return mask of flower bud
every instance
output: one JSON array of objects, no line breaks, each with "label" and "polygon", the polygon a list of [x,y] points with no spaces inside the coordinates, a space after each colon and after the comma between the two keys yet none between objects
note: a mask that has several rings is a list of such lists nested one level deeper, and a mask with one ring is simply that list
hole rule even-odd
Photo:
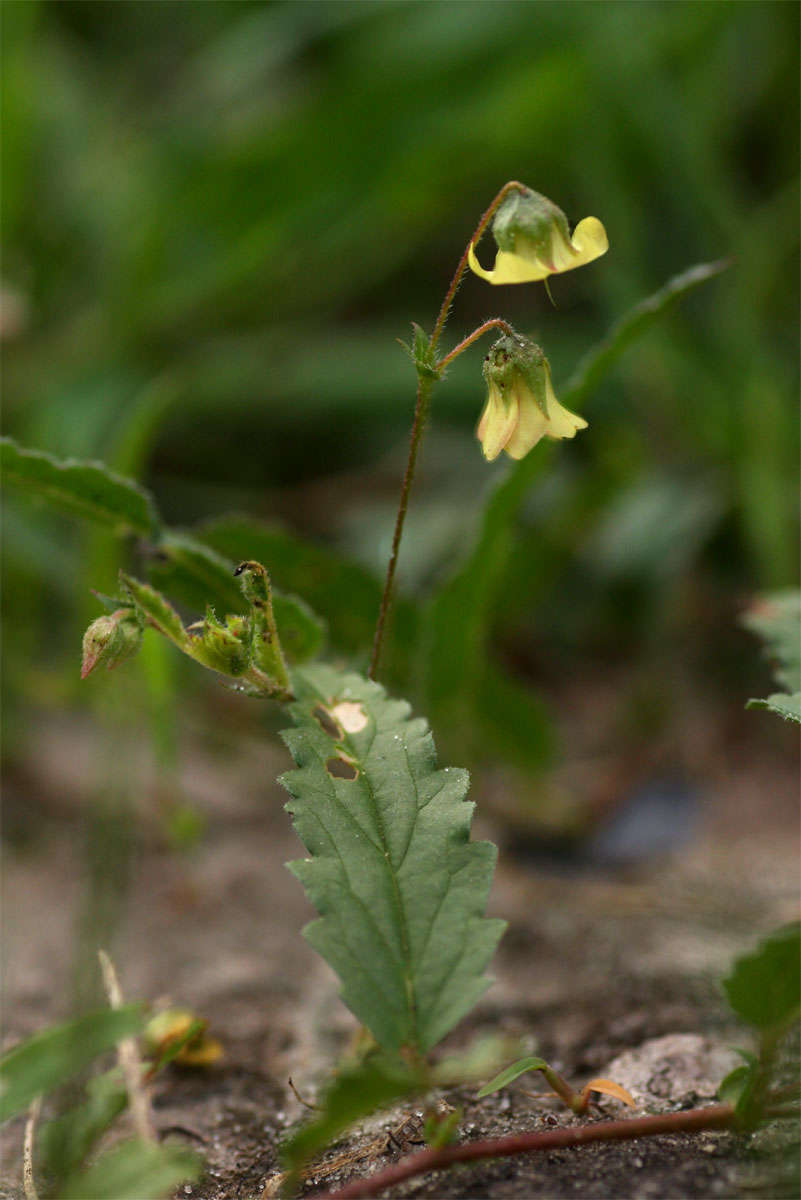
[{"label": "flower bud", "polygon": [[227,623],[223,624],[217,619],[212,609],[208,608],[203,624],[200,636],[190,633],[191,643],[190,655],[203,665],[219,673],[232,676],[239,676],[247,669],[249,661],[249,633],[247,621],[242,617],[235,616],[227,618]]},{"label": "flower bud", "polygon": [[551,200],[529,189],[511,191],[498,208],[492,224],[492,231],[498,247],[494,270],[486,271],[477,261],[472,243],[469,249],[468,262],[473,271],[494,285],[539,281],[550,275],[570,270],[590,262],[608,251],[608,239],[602,223],[596,217],[587,217],[578,224],[571,238],[566,216]]},{"label": "flower bud", "polygon": [[488,386],[488,396],[476,433],[486,460],[493,461],[503,449],[512,459],[521,459],[545,436],[555,439],[572,438],[579,429],[586,428],[588,422],[560,405],[553,391],[549,362],[540,347],[518,334],[504,334],[492,347],[484,362],[483,373]]},{"label": "flower bud", "polygon": [[105,664],[110,670],[139,651],[142,639],[142,627],[133,608],[121,608],[111,614],[98,617],[87,629],[83,637],[81,679],[86,678],[98,665]]}]

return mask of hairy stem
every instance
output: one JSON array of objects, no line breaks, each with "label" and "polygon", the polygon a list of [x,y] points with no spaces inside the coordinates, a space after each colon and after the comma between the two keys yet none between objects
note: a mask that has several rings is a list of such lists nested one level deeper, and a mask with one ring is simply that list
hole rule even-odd
[{"label": "hairy stem", "polygon": [[452,350],[438,362],[438,366],[442,368],[448,365],[459,355],[483,335],[496,328],[511,336],[514,332],[509,323],[499,318],[492,318],[485,322],[464,339]]},{"label": "hairy stem", "polygon": [[509,192],[515,190],[527,191],[524,184],[513,180],[506,183],[497,194],[480,219],[478,224],[462,255],[439,312],[431,338],[431,349],[435,349],[445,325],[454,298],[460,282],[466,268],[470,246],[475,244],[482,236],[500,204]]},{"label": "hairy stem", "polygon": [[[399,550],[419,448],[433,384],[433,380],[418,375],[417,401],[412,429],[408,461],[402,486],[391,551],[367,677],[374,679],[378,668],[394,580]],[[502,200],[512,190],[526,190],[524,184],[513,180],[503,186],[482,216],[462,255],[439,311],[431,338],[430,349],[434,351],[446,323],[450,308],[467,264],[469,249],[483,234]],[[496,320],[486,323],[461,343],[442,361],[446,364],[489,328],[500,327],[511,333],[511,328],[504,322]]]},{"label": "hairy stem", "polygon": [[356,1180],[333,1193],[314,1193],[309,1200],[353,1200],[357,1198],[374,1196],[386,1188],[429,1171],[442,1169],[458,1163],[490,1158],[507,1157],[539,1150],[550,1150],[580,1145],[591,1142],[627,1140],[645,1136],[726,1128],[734,1126],[735,1110],[729,1105],[714,1105],[706,1108],[528,1133],[422,1151],[366,1178]]},{"label": "hairy stem", "polygon": [[375,679],[380,658],[386,621],[390,603],[396,569],[399,550],[419,448],[431,393],[433,381],[418,376],[417,399],[411,435],[409,454],[401,491],[392,544],[368,673],[368,678]]}]

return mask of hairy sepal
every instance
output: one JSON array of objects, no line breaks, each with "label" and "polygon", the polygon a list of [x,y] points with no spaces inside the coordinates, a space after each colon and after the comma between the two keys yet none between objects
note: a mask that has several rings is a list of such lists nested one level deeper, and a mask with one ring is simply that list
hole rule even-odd
[{"label": "hairy sepal", "polygon": [[504,922],[483,917],[496,857],[495,846],[468,840],[473,807],[465,798],[470,778],[465,770],[437,768],[433,739],[424,719],[412,718],[406,701],[389,699],[380,684],[325,666],[310,666],[291,673],[297,702],[289,707],[296,726],[282,734],[298,767],[281,778],[293,798],[286,806],[311,857],[289,864],[320,915],[303,933],[341,978],[343,1000],[385,1050],[425,1053],[471,1009],[491,981],[483,974],[504,928]]}]

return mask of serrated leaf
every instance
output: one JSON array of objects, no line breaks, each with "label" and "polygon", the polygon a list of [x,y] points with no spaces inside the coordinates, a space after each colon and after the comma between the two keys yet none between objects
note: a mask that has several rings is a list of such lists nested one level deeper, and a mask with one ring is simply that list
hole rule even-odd
[{"label": "serrated leaf", "polygon": [[[234,574],[234,569],[238,562],[248,558],[264,562],[272,579],[273,569],[269,557],[261,553],[262,547],[253,547],[234,561],[188,534],[166,531],[158,543],[157,552],[149,567],[149,574],[155,582],[188,606],[203,611],[209,604],[220,614],[247,612],[248,607]],[[319,653],[324,642],[325,630],[322,622],[302,598],[284,593],[272,586],[273,609],[283,651],[288,661],[293,664],[307,661]]]},{"label": "serrated leaf", "polygon": [[790,695],[782,693],[775,693],[764,699],[750,699],[746,705],[746,709],[763,708],[785,719],[801,724],[801,693]]},{"label": "serrated leaf", "polygon": [[33,493],[61,511],[112,526],[121,532],[129,532],[150,537],[158,530],[159,520],[150,494],[133,481],[117,475],[101,463],[81,460],[60,460],[42,451],[21,448],[11,439],[3,437],[0,441],[0,469],[4,481]]},{"label": "serrated leaf", "polygon": [[138,1032],[142,1024],[142,1014],[140,1005],[130,1005],[114,1010],[102,1010],[52,1028],[27,1040],[7,1053],[0,1062],[0,1121],[4,1121],[23,1109],[38,1095],[43,1095],[65,1082],[91,1063],[95,1057],[114,1046],[120,1039]]},{"label": "serrated leaf", "polygon": [[421,1092],[426,1087],[423,1077],[401,1062],[378,1057],[339,1072],[328,1087],[319,1104],[319,1113],[289,1137],[282,1148],[282,1156],[286,1170],[296,1172],[334,1141],[353,1124],[382,1108],[386,1108],[403,1099]]},{"label": "serrated leaf", "polygon": [[202,1163],[198,1155],[181,1147],[169,1145],[159,1145],[138,1140],[131,1140],[107,1152],[87,1170],[72,1176],[59,1193],[60,1200],[160,1200],[171,1192],[179,1183],[197,1179],[201,1173]]},{"label": "serrated leaf", "polygon": [[763,940],[755,952],[738,959],[723,986],[729,1002],[737,1015],[750,1024],[762,1030],[780,1027],[798,1015],[801,1005],[801,924],[794,923],[777,931]]},{"label": "serrated leaf", "polygon": [[546,1061],[541,1058],[529,1056],[521,1059],[511,1064],[480,1089],[477,1094],[477,1098],[481,1099],[505,1087],[525,1073],[536,1070],[544,1071],[549,1069]]},{"label": "serrated leaf", "polygon": [[[505,924],[483,917],[496,856],[495,846],[468,841],[473,805],[465,801],[469,778],[464,770],[437,769],[434,743],[425,720],[411,718],[407,702],[389,699],[378,684],[324,665],[294,670],[292,680],[298,702],[290,708],[296,727],[283,733],[298,768],[281,779],[294,799],[286,806],[311,857],[290,864],[321,916],[304,931],[309,940],[341,977],[343,999],[385,1050],[429,1050],[467,1013],[490,983],[483,974]],[[361,708],[366,720],[359,731],[347,732],[334,714],[341,701]]]},{"label": "serrated leaf", "polygon": [[743,616],[741,624],[764,641],[766,652],[774,661],[775,680],[791,693],[801,692],[801,592],[794,590],[786,590],[761,596]]}]

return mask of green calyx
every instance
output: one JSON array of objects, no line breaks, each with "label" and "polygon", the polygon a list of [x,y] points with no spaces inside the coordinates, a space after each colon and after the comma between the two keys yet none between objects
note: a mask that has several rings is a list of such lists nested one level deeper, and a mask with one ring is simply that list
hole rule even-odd
[{"label": "green calyx", "polygon": [[546,387],[549,365],[542,349],[534,342],[520,334],[515,333],[503,335],[493,343],[484,361],[482,371],[485,380],[490,387],[495,386],[503,396],[511,384],[521,378],[533,395],[540,410],[547,416]]},{"label": "green calyx", "polygon": [[493,220],[492,232],[499,249],[511,253],[519,252],[518,238],[525,238],[539,257],[547,258],[555,233],[569,243],[570,235],[567,219],[563,211],[546,197],[529,189],[512,191],[501,204]]}]

